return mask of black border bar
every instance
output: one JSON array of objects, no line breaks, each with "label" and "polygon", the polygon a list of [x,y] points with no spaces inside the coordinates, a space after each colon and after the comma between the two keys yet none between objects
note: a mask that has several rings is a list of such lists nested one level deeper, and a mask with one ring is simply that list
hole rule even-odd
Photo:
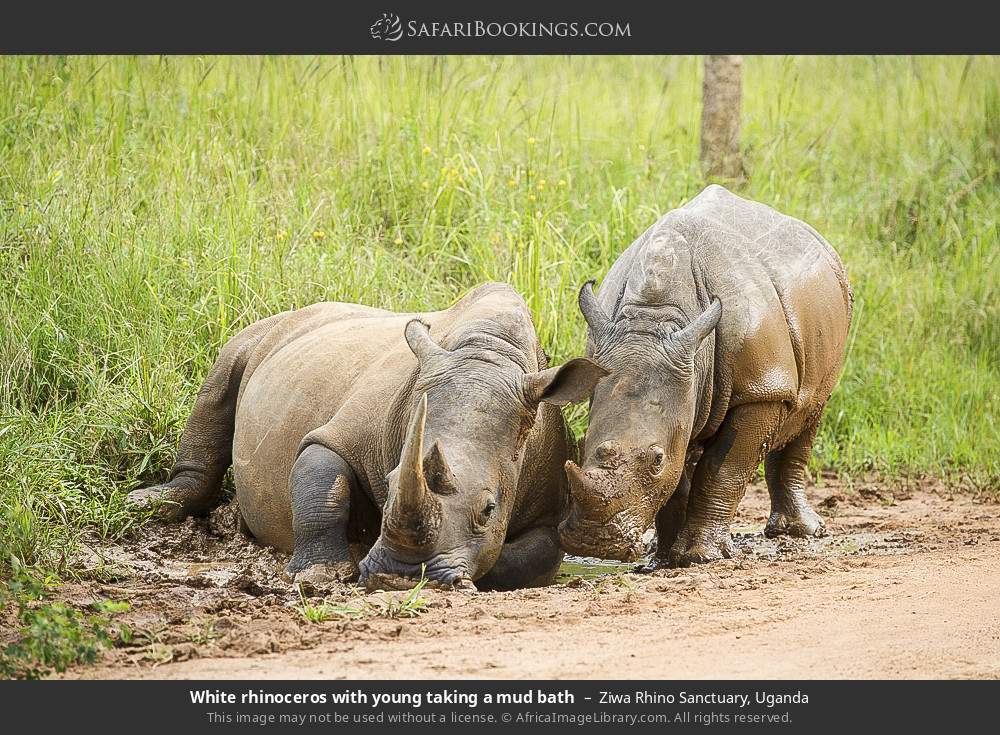
[{"label": "black border bar", "polygon": [[[823,733],[881,732],[986,732],[995,730],[995,710],[1000,681],[812,681],[808,682],[766,681],[341,681],[323,682],[269,681],[152,681],[0,682],[0,702],[5,726],[12,732],[171,733],[330,731],[359,732],[521,731],[576,732],[711,732],[741,730]],[[375,693],[424,696],[418,707],[406,702],[373,704]],[[237,701],[192,702],[193,691],[221,692]],[[527,694],[532,700],[488,704],[484,695],[504,692],[522,700]],[[393,713],[436,717],[436,722],[392,722]],[[366,693],[362,701],[335,703],[333,696],[352,691]],[[300,698],[297,703],[261,703],[260,697],[269,694]],[[313,722],[294,727],[281,724],[281,716],[313,717]],[[451,702],[434,704],[426,692],[452,692]],[[579,721],[557,726],[545,717],[573,717]],[[637,701],[636,692],[653,693],[660,701]],[[622,726],[621,719],[629,714],[646,719]],[[238,700],[249,691],[258,699],[247,703]],[[705,695],[709,701],[684,701],[692,695]],[[600,692],[610,692],[612,701],[602,701]],[[741,705],[727,696],[747,697]],[[272,718],[271,724],[257,724],[261,718]],[[320,693],[327,698],[321,704],[314,699]],[[768,704],[767,696],[777,698],[777,704]]]},{"label": "black border bar", "polygon": [[[939,4],[913,1],[888,3],[880,0],[824,2],[777,0],[621,0],[558,2],[515,0],[487,3],[468,0],[378,0],[366,4],[327,0],[215,0],[158,2],[15,0],[0,10],[0,53],[130,53],[481,54],[866,53],[997,53],[1000,49],[996,4],[953,1]],[[372,38],[370,27],[387,13],[400,19],[401,37],[393,40]],[[627,24],[628,35],[586,36],[587,23]],[[575,36],[565,25],[577,23]]]}]

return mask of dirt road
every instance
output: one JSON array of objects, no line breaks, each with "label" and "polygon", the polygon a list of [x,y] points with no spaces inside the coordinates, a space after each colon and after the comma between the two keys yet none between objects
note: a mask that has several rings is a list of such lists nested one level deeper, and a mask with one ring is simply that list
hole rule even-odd
[{"label": "dirt road", "polygon": [[[760,534],[767,512],[767,491],[758,484],[749,489],[734,530],[743,555],[736,560],[648,575],[619,574],[587,579],[577,578],[550,588],[509,593],[425,592],[427,611],[412,620],[380,617],[307,624],[298,610],[299,600],[273,572],[281,560],[238,539],[206,536],[204,523],[154,533],[153,543],[141,550],[101,551],[124,578],[114,583],[89,583],[66,590],[78,603],[98,594],[132,602],[128,622],[140,632],[133,646],[112,651],[99,666],[70,671],[72,677],[211,678],[591,678],[905,678],[1000,677],[1000,507],[925,482],[894,493],[874,484],[851,489],[830,481],[810,494],[829,524],[830,537],[809,541],[767,540]],[[387,597],[379,593],[362,598],[346,590],[329,601],[384,611]]]}]

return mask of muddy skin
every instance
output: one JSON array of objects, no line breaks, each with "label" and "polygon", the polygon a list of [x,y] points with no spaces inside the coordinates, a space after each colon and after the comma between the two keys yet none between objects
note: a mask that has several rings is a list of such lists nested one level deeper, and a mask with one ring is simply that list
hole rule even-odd
[{"label": "muddy skin", "polygon": [[569,553],[633,561],[641,552],[637,540],[656,522],[658,551],[647,568],[683,566],[732,558],[736,552],[729,529],[747,485],[763,459],[771,504],[766,536],[822,537],[827,529],[804,496],[806,468],[819,421],[842,366],[853,301],[842,263],[832,248],[808,225],[712,185],[680,209],[669,212],[620,256],[595,294],[590,281],[580,290],[579,305],[588,325],[588,354],[611,373],[595,388],[581,466],[566,462],[572,505],[559,527],[561,544]]},{"label": "muddy skin", "polygon": [[163,519],[174,522],[211,511],[222,499],[221,484],[229,465],[233,465],[241,527],[258,541],[291,556],[286,571],[296,583],[316,592],[356,579],[371,587],[412,586],[424,570],[431,586],[468,588],[477,579],[493,590],[540,584],[555,577],[563,553],[554,541],[568,492],[563,466],[572,454],[560,406],[586,399],[606,371],[585,357],[549,369],[523,299],[504,284],[485,284],[442,312],[399,314],[352,304],[323,303],[274,316],[248,327],[226,345],[200,391],[179,446],[176,463],[166,484],[133,492],[133,503],[156,506]]}]

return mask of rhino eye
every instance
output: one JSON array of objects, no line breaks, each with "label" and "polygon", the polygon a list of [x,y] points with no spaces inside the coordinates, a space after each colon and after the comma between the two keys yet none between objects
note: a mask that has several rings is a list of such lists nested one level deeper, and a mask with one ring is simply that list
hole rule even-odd
[{"label": "rhino eye", "polygon": [[649,448],[649,461],[651,470],[655,474],[662,470],[665,460],[665,452],[661,447],[654,445]]},{"label": "rhino eye", "polygon": [[489,499],[484,506],[482,513],[484,519],[488,518],[492,515],[496,508],[496,503],[493,499]]}]

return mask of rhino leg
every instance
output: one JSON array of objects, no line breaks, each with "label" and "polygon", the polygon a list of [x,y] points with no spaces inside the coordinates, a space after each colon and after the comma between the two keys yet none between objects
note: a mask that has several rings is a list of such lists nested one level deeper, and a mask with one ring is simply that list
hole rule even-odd
[{"label": "rhino leg", "polygon": [[352,489],[357,483],[352,469],[338,454],[318,444],[311,444],[302,451],[294,464],[291,475],[291,494],[293,541],[293,555],[287,568],[295,582],[319,589],[329,587],[332,583],[349,581],[357,575],[357,568],[352,559],[347,533]]},{"label": "rhino leg", "polygon": [[158,516],[164,520],[177,522],[188,516],[207,513],[220,503],[224,497],[222,483],[232,460],[232,447],[237,398],[244,371],[254,348],[284,314],[279,314],[249,326],[227,342],[198,393],[194,407],[183,432],[169,480],[164,484],[136,490],[129,494],[128,502],[139,507],[156,507]]},{"label": "rhino leg", "polygon": [[780,403],[759,403],[738,406],[731,411],[696,466],[693,477],[686,521],[667,557],[671,566],[683,566],[733,557],[735,551],[730,533],[730,526],[749,480],[757,470],[766,444],[779,425],[785,411]]},{"label": "rhino leg", "polygon": [[771,538],[784,534],[802,538],[825,535],[826,529],[821,517],[811,508],[805,496],[805,485],[807,465],[819,423],[818,419],[801,434],[784,447],[767,454],[765,460],[765,475],[771,502],[771,513],[764,532],[766,536]]},{"label": "rhino leg", "polygon": [[672,548],[685,523],[691,483],[690,470],[686,467],[673,494],[655,516],[656,542],[656,550],[652,557],[647,564],[636,567],[634,571],[638,573],[650,573],[662,568],[670,566],[669,557]]},{"label": "rhino leg", "polygon": [[547,586],[555,580],[563,557],[563,552],[559,544],[557,528],[548,526],[530,528],[503,545],[500,556],[491,570],[476,582],[477,589],[502,591],[522,588]]}]

